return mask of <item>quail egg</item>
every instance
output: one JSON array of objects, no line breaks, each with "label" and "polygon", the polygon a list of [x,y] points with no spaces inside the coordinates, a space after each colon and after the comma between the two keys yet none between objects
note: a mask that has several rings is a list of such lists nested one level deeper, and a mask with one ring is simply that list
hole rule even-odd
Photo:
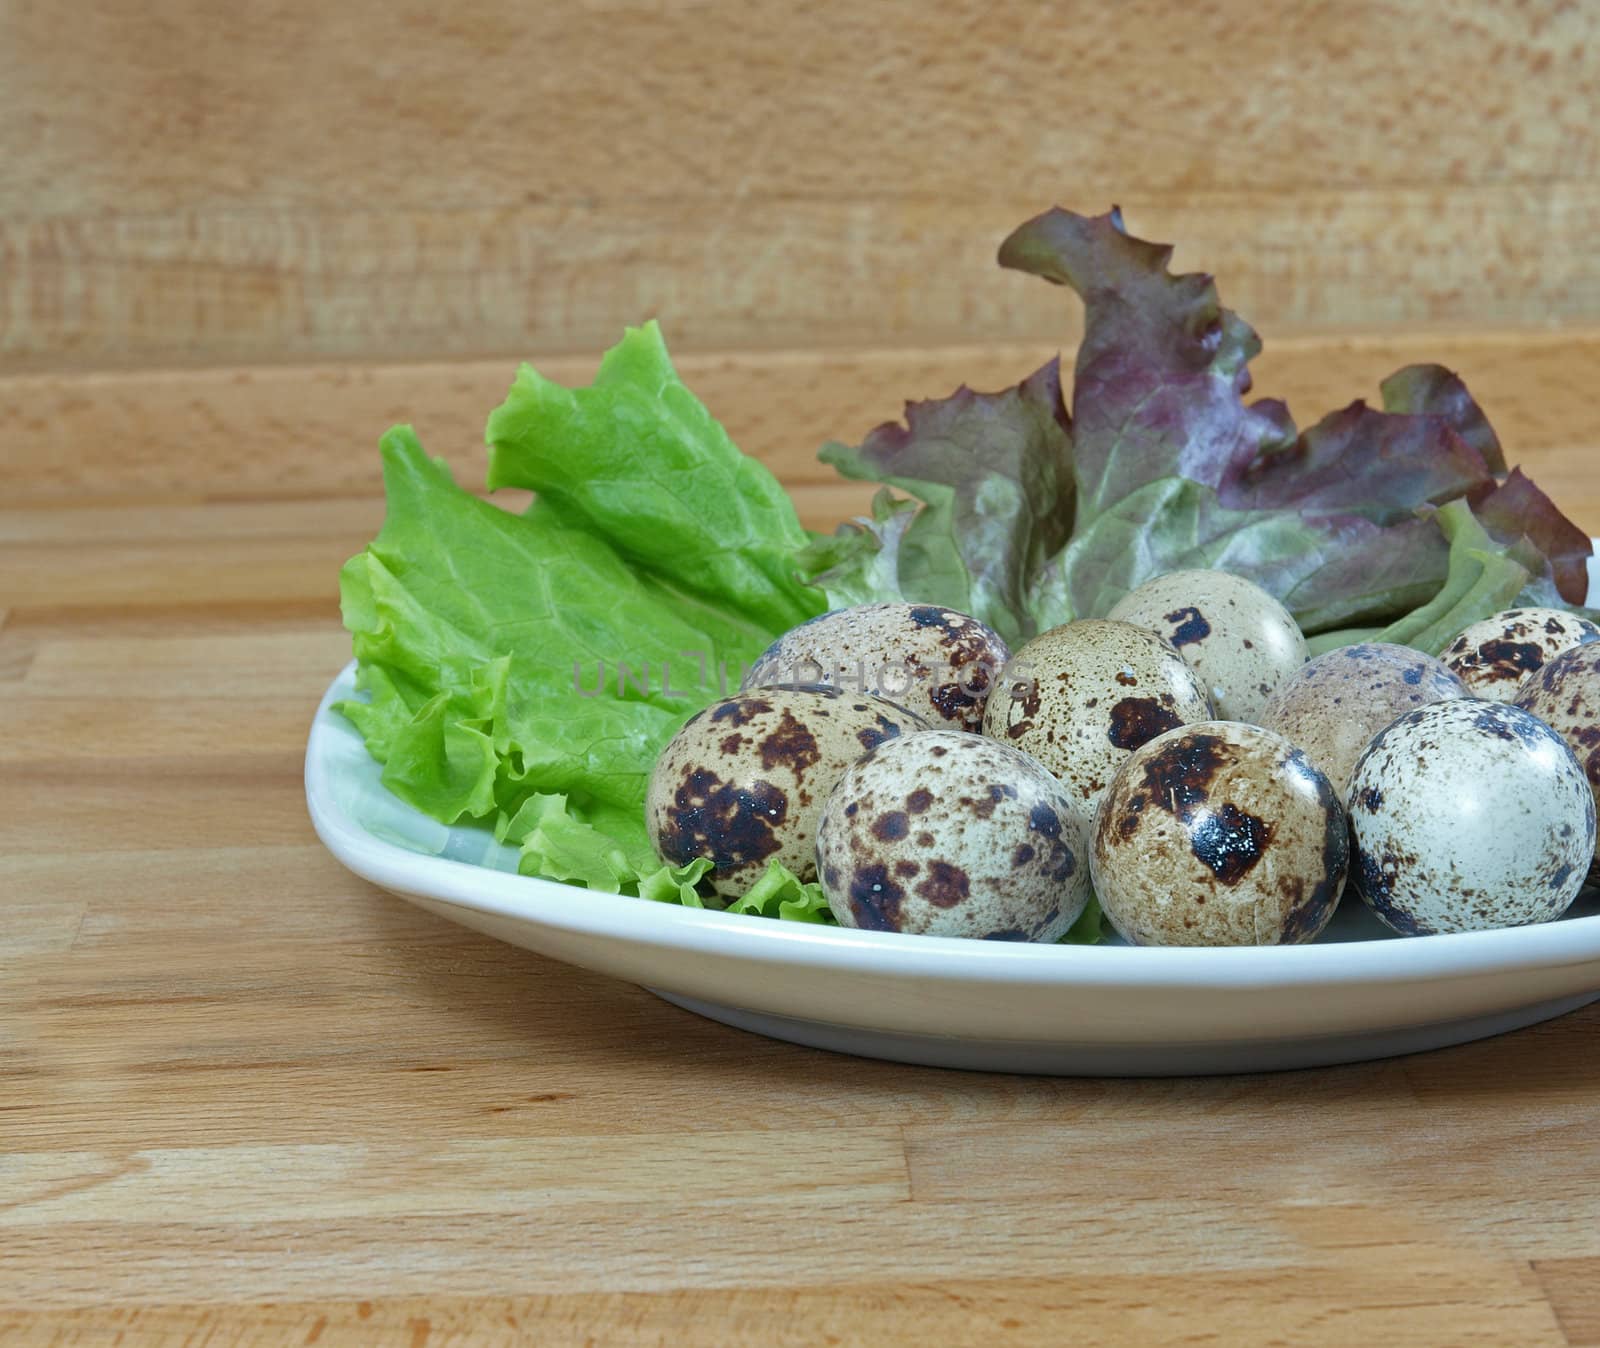
[{"label": "quail egg", "polygon": [[1562,737],[1582,766],[1596,801],[1600,805],[1600,646],[1585,645],[1568,649],[1550,659],[1523,683],[1513,704],[1537,717]]},{"label": "quail egg", "polygon": [[1356,888],[1379,918],[1405,935],[1468,931],[1548,921],[1562,914],[1577,894],[1595,850],[1595,804],[1581,765],[1555,731],[1519,707],[1474,698],[1433,702],[1401,716],[1376,736],[1355,766],[1349,788]]},{"label": "quail egg", "polygon": [[946,607],[900,603],[876,603],[826,612],[778,638],[758,659],[742,682],[743,689],[789,684],[820,683],[877,694],[902,704],[936,724],[978,731],[990,689],[1009,656],[1007,645],[994,631],[976,619]]},{"label": "quail egg", "polygon": [[1174,726],[1212,718],[1212,708],[1196,674],[1165,639],[1143,627],[1119,621],[1082,620],[1054,628],[1030,640],[1015,655],[988,704],[983,726],[984,734],[1017,747],[1037,758],[1092,809],[1121,762],[1137,747]]},{"label": "quail egg", "polygon": [[1093,883],[1106,916],[1125,938],[1136,945],[1261,945],[1306,943],[1323,932],[1345,886],[1348,858],[1347,821],[1332,784],[1295,745],[1276,733],[1238,722],[1211,721],[1171,730],[1136,750],[1118,770],[1096,816],[1091,861]]},{"label": "quail egg", "polygon": [[707,878],[718,895],[726,899],[743,893],[775,859],[804,880],[815,879],[814,847],[818,816],[831,789],[853,762],[885,741],[926,728],[925,720],[883,699],[826,687],[762,689],[720,700],[691,717],[660,753],[649,781],[646,804],[647,826],[659,856],[677,866],[705,856],[715,867]]},{"label": "quail egg", "polygon": [[1288,610],[1263,589],[1233,574],[1215,570],[1186,570],[1155,577],[1129,593],[1113,607],[1107,617],[1147,627],[1170,641],[1200,678],[1219,717],[1252,722],[1275,688],[1308,658],[1304,637]]},{"label": "quail egg", "polygon": [[1505,610],[1464,628],[1443,652],[1441,659],[1460,677],[1474,696],[1508,702],[1514,700],[1522,683],[1554,656],[1579,645],[1600,641],[1600,628],[1588,620],[1559,609],[1537,607]]},{"label": "quail egg", "polygon": [[1369,641],[1331,650],[1303,665],[1278,687],[1258,717],[1262,727],[1278,732],[1303,749],[1313,764],[1328,776],[1344,800],[1352,767],[1373,736],[1404,712],[1443,699],[1469,696],[1464,683],[1439,660],[1406,646]]},{"label": "quail egg", "polygon": [[848,927],[996,940],[1051,942],[1058,940],[1083,911],[1088,899],[1087,814],[1046,769],[1025,753],[985,738],[949,730],[933,730],[886,742],[846,771],[825,805],[817,836],[817,862],[823,890],[838,921]]}]

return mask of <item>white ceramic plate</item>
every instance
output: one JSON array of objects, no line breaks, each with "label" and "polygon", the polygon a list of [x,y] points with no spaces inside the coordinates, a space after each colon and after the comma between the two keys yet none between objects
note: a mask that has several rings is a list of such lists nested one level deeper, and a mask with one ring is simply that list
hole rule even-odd
[{"label": "white ceramic plate", "polygon": [[1600,998],[1600,904],[1588,899],[1559,923],[1499,931],[1405,939],[1391,936],[1351,892],[1328,934],[1314,945],[1282,948],[1162,948],[1039,946],[844,930],[682,908],[515,875],[516,854],[479,829],[443,827],[388,794],[358,734],[329,705],[353,694],[353,664],[328,688],[312,728],[305,767],[310,816],[325,845],[353,872],[445,918],[548,956],[643,985],[688,1010],[752,1031],[818,1047],[910,1062],[975,1069],[1092,1075],[1164,1075],[1266,1070],[1362,1060],[1463,1042],[1536,1023]]}]

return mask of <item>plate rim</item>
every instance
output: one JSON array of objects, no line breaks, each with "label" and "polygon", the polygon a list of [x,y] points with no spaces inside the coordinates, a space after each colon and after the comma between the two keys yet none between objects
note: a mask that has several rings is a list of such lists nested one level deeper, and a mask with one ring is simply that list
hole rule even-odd
[{"label": "plate rim", "polygon": [[411,851],[369,833],[340,807],[331,788],[328,744],[344,727],[331,703],[353,689],[354,659],[331,681],[320,702],[307,739],[304,780],[308,813],[320,840],[347,869],[382,888],[563,933],[716,957],[784,965],[804,963],[884,978],[1214,990],[1452,980],[1600,963],[1600,915],[1488,931],[1297,946],[1229,947],[1151,947],[1047,945],[855,930],[686,907],[612,894]]}]

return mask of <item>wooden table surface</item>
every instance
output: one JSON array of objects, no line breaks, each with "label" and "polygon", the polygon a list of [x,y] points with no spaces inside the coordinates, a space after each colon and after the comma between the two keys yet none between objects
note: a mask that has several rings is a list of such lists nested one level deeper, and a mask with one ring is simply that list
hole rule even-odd
[{"label": "wooden table surface", "polygon": [[1135,233],[1176,243],[1178,266],[1216,272],[1228,302],[1264,328],[1600,321],[1599,10],[1570,0],[1277,0],[1069,0],[925,0],[753,5],[743,0],[459,0],[449,8],[388,0],[274,0],[222,22],[208,0],[164,0],[159,4],[0,5],[0,357],[38,365],[471,356],[523,347],[592,350],[613,341],[619,324],[660,313],[675,341],[727,348],[1054,338],[1076,309],[1045,285],[993,273],[993,249],[1009,230],[1055,200],[1096,213],[1119,201]]},{"label": "wooden table surface", "polygon": [[[1168,1081],[1062,1080],[956,1073],[840,1057],[761,1039],[693,1017],[642,991],[496,943],[416,911],[342,871],[312,836],[299,783],[303,741],[318,694],[349,653],[336,611],[336,568],[377,526],[375,437],[391,419],[414,419],[430,446],[477,476],[481,420],[511,378],[510,360],[15,377],[0,382],[0,1110],[0,1342],[11,1343],[867,1343],[1252,1342],[1600,1344],[1600,1005],[1518,1035],[1408,1059],[1287,1075]],[[1268,345],[1257,387],[1289,396],[1303,419],[1366,391],[1400,362],[1436,356],[1464,371],[1518,459],[1590,530],[1600,530],[1600,332],[1299,339]],[[695,356],[682,367],[742,443],[775,464],[817,527],[860,505],[860,489],[828,485],[809,457],[825,434],[854,435],[911,396],[1014,379],[1046,351],[1024,346]],[[545,363],[569,379],[592,367],[593,357]]]}]

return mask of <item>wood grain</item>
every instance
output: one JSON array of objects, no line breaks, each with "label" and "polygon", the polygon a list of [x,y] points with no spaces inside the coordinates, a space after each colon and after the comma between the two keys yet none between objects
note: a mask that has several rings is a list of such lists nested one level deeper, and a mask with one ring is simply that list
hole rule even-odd
[{"label": "wood grain", "polygon": [[115,1343],[121,1348],[184,1343],[407,1343],[439,1347],[479,1344],[592,1344],[601,1325],[607,1344],[669,1347],[689,1343],[776,1345],[999,1342],[1053,1348],[1070,1325],[1074,1343],[1120,1348],[1131,1343],[1192,1341],[1200,1324],[1215,1342],[1317,1341],[1551,1345],[1565,1344],[1531,1278],[1511,1265],[1446,1272],[1421,1296],[1404,1269],[1362,1269],[1363,1283],[1384,1300],[1352,1307],[1348,1294],[1353,1271],[1339,1267],[1308,1269],[1264,1300],[1269,1287],[1255,1274],[1048,1276],[1024,1279],[960,1279],[768,1289],[689,1289],[660,1293],[560,1294],[536,1297],[317,1302],[240,1308],[161,1306],[0,1315],[0,1328],[20,1344]]},{"label": "wood grain", "polygon": [[971,339],[1075,341],[1080,321],[1061,295],[1032,279],[998,271],[993,253],[1010,229],[1055,203],[1096,214],[1119,202],[1136,234],[1180,241],[1179,267],[1217,273],[1227,301],[1258,324],[1317,331],[1385,324],[1459,326],[1593,322],[1600,314],[1600,186],[1556,183],[1519,188],[1405,188],[1294,193],[1287,209],[1261,194],[1200,192],[1150,197],[1136,187],[1089,185],[1052,175],[1034,193],[877,202],[645,203],[363,211],[176,212],[173,216],[13,220],[0,224],[0,255],[17,260],[0,274],[0,354],[18,368],[325,358],[560,352],[608,345],[627,324],[658,317],[677,349],[954,343]]},{"label": "wood grain", "polygon": [[1597,1276],[1600,1276],[1600,1259],[1591,1258],[1541,1260],[1534,1264],[1535,1274],[1554,1308],[1561,1328],[1570,1344],[1587,1348],[1600,1344],[1600,1300],[1593,1292]]},{"label": "wood grain", "polygon": [[[928,7],[895,0],[876,10],[759,6],[759,23],[725,0],[597,0],[528,9],[472,0],[444,15],[417,2],[326,10],[292,0],[275,0],[247,18],[206,25],[197,0],[183,0],[150,17],[105,6],[91,25],[38,8],[9,14],[4,79],[19,108],[52,110],[51,138],[34,115],[6,128],[4,145],[29,215],[62,215],[84,204],[152,215],[182,202],[235,208],[258,198],[318,206],[345,194],[355,203],[438,208],[446,188],[467,203],[697,195],[977,195],[973,188],[1053,174],[1093,181],[1121,175],[1133,153],[1141,182],[1168,189],[1247,180],[1264,188],[1390,186],[1464,178],[1504,184],[1592,180],[1600,166],[1591,120],[1593,17],[1574,5],[1482,5],[1469,15],[1370,0],[1348,7],[1289,5],[1271,26],[1231,0],[1187,6],[1139,0],[1115,14],[1088,4],[1044,12],[1013,1]],[[1450,61],[1473,79],[1417,82],[1402,53],[1426,43],[1440,68]],[[1211,55],[1227,51],[1232,99],[1219,99]],[[1139,101],[1108,117],[1137,69]],[[1286,57],[1334,59],[1324,78]],[[1399,129],[1431,153],[1418,157],[1394,142]],[[785,76],[803,69],[811,80],[785,88]]]},{"label": "wood grain", "polygon": [[[74,512],[19,512],[0,517],[0,550],[80,540],[79,507],[95,505],[96,535],[108,547],[126,548],[129,568],[160,566],[159,541],[178,539],[184,549],[237,540],[243,550],[281,545],[284,566],[298,549],[316,566],[318,540],[342,531],[353,541],[376,525],[375,506],[325,497],[372,497],[379,491],[376,439],[391,423],[413,422],[430,451],[445,458],[467,486],[484,480],[483,424],[511,384],[515,360],[14,376],[0,381],[0,443],[6,444],[8,504],[72,504]],[[1600,500],[1589,464],[1600,439],[1600,401],[1593,396],[1593,372],[1600,364],[1600,328],[1536,335],[1488,331],[1467,335],[1408,333],[1272,340],[1254,366],[1257,394],[1286,398],[1303,426],[1359,397],[1376,402],[1378,382],[1405,364],[1438,361],[1460,371],[1496,425],[1512,463],[1522,463],[1580,523],[1600,533]],[[993,389],[1015,383],[1057,352],[1056,345],[1015,343],[839,352],[708,353],[681,358],[680,374],[746,451],[762,459],[794,490],[807,523],[820,529],[863,507],[871,493],[840,482],[815,452],[827,439],[859,440],[873,425],[899,416],[906,399],[944,397],[960,384]],[[541,371],[569,385],[590,380],[598,360],[592,355],[540,360]],[[83,592],[65,556],[55,593]]]},{"label": "wood grain", "polygon": [[722,0],[606,0],[530,6],[483,0],[452,8],[278,0],[223,19],[197,0],[159,7],[10,5],[0,16],[0,355],[45,366],[561,351],[602,346],[626,323],[659,314],[684,348],[1053,339],[1073,330],[1046,288],[994,272],[992,252],[1005,230],[1055,201],[1096,212],[1119,200],[1137,229],[1179,241],[1181,264],[1218,272],[1231,302],[1262,325],[1325,328],[1401,323],[1521,324],[1600,319],[1596,13],[1582,4],[1290,3],[1265,20],[1248,0],[1039,7],[1024,1],[749,7]]}]

